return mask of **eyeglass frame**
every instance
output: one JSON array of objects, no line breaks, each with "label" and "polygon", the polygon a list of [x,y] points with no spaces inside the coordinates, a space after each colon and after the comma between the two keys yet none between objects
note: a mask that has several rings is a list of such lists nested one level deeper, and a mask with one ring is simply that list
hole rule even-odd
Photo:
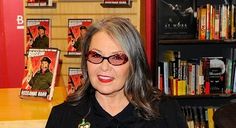
[{"label": "eyeglass frame", "polygon": [[[99,64],[103,62],[105,58],[109,63],[110,64],[114,66],[119,66],[124,64],[128,62],[128,58],[126,54],[122,53],[119,53],[111,55],[107,57],[103,56],[97,52],[92,50],[90,50],[90,52],[89,50],[85,56],[87,61],[88,61],[94,64]],[[112,57],[117,56],[117,55],[122,58],[123,58],[123,62],[119,64],[116,64],[112,63],[109,59]],[[96,62],[94,62],[90,60],[88,56],[91,54],[91,53],[95,54],[94,53],[100,56],[101,60],[102,61]]]}]

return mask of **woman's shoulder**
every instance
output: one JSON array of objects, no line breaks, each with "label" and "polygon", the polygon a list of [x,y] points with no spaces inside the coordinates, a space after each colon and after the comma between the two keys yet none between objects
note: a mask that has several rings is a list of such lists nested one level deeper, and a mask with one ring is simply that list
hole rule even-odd
[{"label": "woman's shoulder", "polygon": [[87,98],[85,98],[87,99],[83,98],[82,99],[77,101],[71,102],[64,101],[63,103],[57,105],[52,108],[52,111],[67,111],[65,112],[73,111],[77,111],[79,108],[79,111],[84,111],[82,110],[88,109],[89,101],[88,102]]}]

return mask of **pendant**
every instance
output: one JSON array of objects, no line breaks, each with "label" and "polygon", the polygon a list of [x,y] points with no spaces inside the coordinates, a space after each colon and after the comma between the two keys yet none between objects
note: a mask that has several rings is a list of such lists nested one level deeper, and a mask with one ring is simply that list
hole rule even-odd
[{"label": "pendant", "polygon": [[90,123],[85,121],[84,117],[82,120],[82,121],[78,126],[78,128],[90,128]]}]

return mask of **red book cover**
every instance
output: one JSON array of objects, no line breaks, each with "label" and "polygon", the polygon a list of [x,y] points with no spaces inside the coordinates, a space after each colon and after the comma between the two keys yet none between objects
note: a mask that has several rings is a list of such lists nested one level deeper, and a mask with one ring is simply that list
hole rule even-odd
[{"label": "red book cover", "polygon": [[54,89],[58,64],[60,51],[59,50],[54,48],[46,49],[34,49],[30,48],[27,54],[27,66],[25,69],[24,76],[21,87],[20,96],[23,98],[35,97],[39,97],[44,98],[48,100],[52,100]]},{"label": "red book cover", "polygon": [[68,43],[67,47],[68,55],[81,55],[81,47],[82,41],[85,35],[86,35],[87,29],[91,24],[92,23],[92,19],[69,19],[68,22],[68,34],[67,43]]},{"label": "red book cover", "polygon": [[48,0],[40,0],[40,6],[47,6],[48,4]]},{"label": "red book cover", "polygon": [[80,68],[74,68],[70,67],[68,70],[68,85],[67,89],[68,95],[72,94],[73,92],[77,90],[78,87],[84,84],[84,82],[82,72]]},{"label": "red book cover", "polygon": [[27,52],[29,48],[49,48],[50,46],[50,34],[51,36],[50,20],[48,19],[27,19],[26,24],[27,29],[26,32],[26,40],[25,49]]},{"label": "red book cover", "polygon": [[[225,89],[225,83],[226,63],[226,59],[223,57],[203,57],[202,59],[203,65],[202,69],[204,77],[205,83],[205,92],[207,95],[208,91],[212,94],[215,94],[224,93]],[[209,90],[208,88],[208,83],[209,85]]]},{"label": "red book cover", "polygon": [[39,4],[40,0],[26,0],[27,7],[28,6],[39,6]]}]

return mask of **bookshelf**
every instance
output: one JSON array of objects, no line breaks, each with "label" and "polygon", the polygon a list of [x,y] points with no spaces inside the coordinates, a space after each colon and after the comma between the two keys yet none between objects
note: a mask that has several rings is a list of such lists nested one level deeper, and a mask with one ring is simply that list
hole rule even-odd
[{"label": "bookshelf", "polygon": [[[199,114],[201,109],[205,111],[214,111],[221,106],[235,102],[236,94],[234,89],[236,79],[235,74],[236,52],[235,21],[234,23],[235,15],[235,0],[224,1],[218,0],[213,1],[207,0],[194,0],[190,1],[180,0],[175,1],[173,0],[158,0],[156,3],[156,38],[154,51],[154,55],[155,65],[153,73],[154,75],[154,84],[167,95],[176,99],[183,108],[185,113],[186,106],[191,108],[192,113],[197,106]],[[218,13],[222,15],[227,15],[227,27],[223,28],[223,19],[219,19],[219,33],[224,33],[227,35],[220,35],[217,37],[208,33],[217,33],[215,18],[216,9],[225,8],[227,13],[228,14]],[[186,19],[182,20],[177,13],[188,9],[190,6],[193,11],[192,16],[190,16]],[[203,8],[207,8],[207,6],[211,7],[211,11],[206,14],[206,20],[201,22],[201,16],[205,15],[200,15],[199,10]],[[205,33],[204,39],[200,38],[201,31],[204,26],[198,27],[205,22],[215,27],[204,29]],[[204,65],[203,58],[211,58],[209,57],[217,58],[221,57],[223,60],[217,60],[216,62],[209,60],[208,65]],[[198,115],[196,121],[193,115],[192,119],[197,126],[201,124],[199,120],[202,115]],[[230,85],[231,92],[225,91],[228,89],[225,85]],[[167,63],[166,71],[162,66],[164,62]],[[212,126],[206,119],[204,125]],[[221,62],[224,62],[224,66],[222,66]],[[203,66],[208,66],[208,68],[202,67]],[[216,68],[218,72],[214,72]],[[185,81],[183,83],[178,81]],[[173,9],[177,9],[177,12]]]}]

